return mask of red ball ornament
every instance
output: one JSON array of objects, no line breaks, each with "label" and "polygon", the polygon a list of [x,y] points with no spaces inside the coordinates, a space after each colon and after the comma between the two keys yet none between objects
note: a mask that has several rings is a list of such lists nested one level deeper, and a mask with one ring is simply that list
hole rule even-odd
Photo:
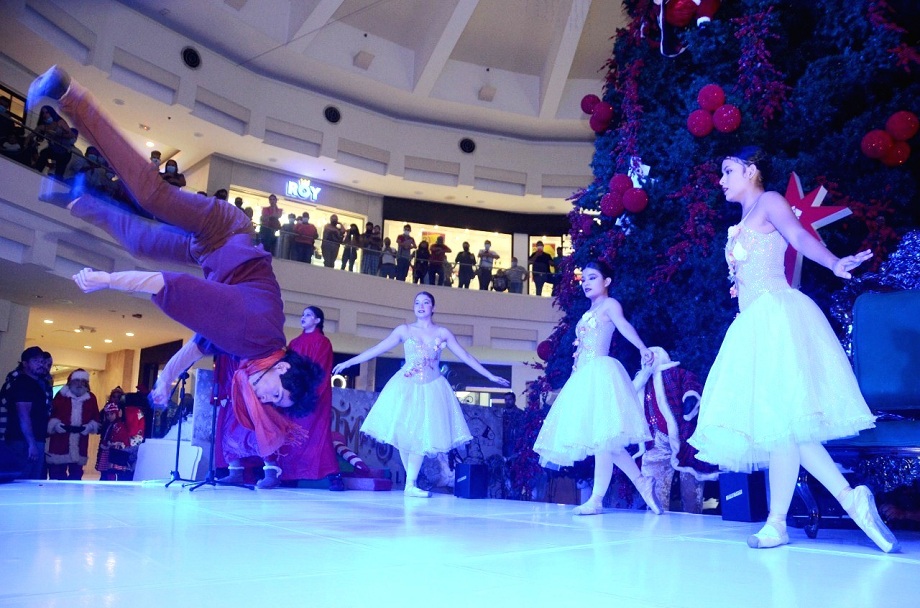
[{"label": "red ball ornament", "polygon": [[710,112],[714,112],[725,103],[725,94],[722,88],[715,84],[708,84],[701,89],[698,95],[698,103],[701,108]]},{"label": "red ball ornament", "polygon": [[740,111],[736,106],[729,104],[725,104],[718,108],[713,114],[713,123],[716,129],[722,133],[729,133],[734,131],[740,126],[742,117]]},{"label": "red ball ornament", "polygon": [[917,115],[909,111],[900,111],[893,114],[887,121],[885,127],[886,132],[896,141],[905,141],[912,138],[920,129],[920,120]]},{"label": "red ball ornament", "polygon": [[601,134],[607,131],[610,124],[609,120],[600,120],[596,114],[592,114],[589,120],[589,125],[592,130],[597,134]]},{"label": "red ball ornament", "polygon": [[695,137],[706,137],[713,129],[713,122],[712,115],[706,110],[699,109],[690,113],[687,122],[687,128]]},{"label": "red ball ornament", "polygon": [[615,193],[622,195],[624,192],[633,187],[633,181],[627,174],[616,174],[609,180],[609,189],[611,193]]},{"label": "red ball ornament", "polygon": [[623,194],[618,192],[611,191],[605,194],[600,201],[600,210],[606,217],[615,218],[622,214],[625,209],[623,199]]},{"label": "red ball ornament", "polygon": [[614,110],[611,104],[601,101],[592,109],[592,116],[596,117],[600,120],[608,123],[612,120]]},{"label": "red ball ornament", "polygon": [[636,187],[626,191],[623,195],[623,204],[626,209],[627,210],[633,213],[640,213],[647,207],[648,201],[648,194],[641,188]]},{"label": "red ball ornament", "polygon": [[895,167],[903,165],[909,158],[911,151],[909,144],[904,141],[895,141],[889,151],[880,159],[883,164],[890,167]]},{"label": "red ball ornament", "polygon": [[583,97],[581,101],[581,108],[583,112],[587,114],[591,114],[596,106],[601,101],[599,97],[593,94],[590,94]]},{"label": "red ball ornament", "polygon": [[690,25],[696,19],[697,5],[693,0],[670,0],[666,2],[665,10],[665,21],[670,25],[680,28]]},{"label": "red ball ornament", "polygon": [[553,350],[552,343],[548,340],[544,340],[538,344],[537,349],[537,354],[542,360],[547,361],[551,357]]},{"label": "red ball ornament", "polygon": [[878,129],[869,132],[861,139],[861,150],[867,157],[872,158],[879,159],[886,155],[891,149],[894,143],[892,137],[885,131]]}]

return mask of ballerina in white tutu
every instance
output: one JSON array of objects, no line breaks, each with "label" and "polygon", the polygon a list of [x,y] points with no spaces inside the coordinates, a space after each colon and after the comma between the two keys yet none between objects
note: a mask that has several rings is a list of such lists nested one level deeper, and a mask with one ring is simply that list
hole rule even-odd
[{"label": "ballerina in white tutu", "polygon": [[643,363],[651,365],[653,355],[624,316],[622,308],[618,301],[608,295],[612,274],[608,266],[600,262],[590,262],[582,271],[582,288],[591,303],[590,309],[582,316],[576,328],[577,341],[572,374],[553,403],[534,445],[542,465],[570,466],[590,455],[595,457],[594,485],[589,500],[572,511],[578,515],[594,515],[603,512],[602,501],[608,489],[614,464],[629,477],[650,509],[658,515],[662,510],[655,495],[653,479],[642,475],[636,463],[624,446],[650,441],[648,425],[629,376],[619,361],[609,355],[613,334],[617,330],[640,351]]},{"label": "ballerina in white tutu", "polygon": [[729,470],[746,472],[765,466],[769,467],[770,511],[766,525],[747,540],[751,548],[769,548],[789,543],[785,521],[801,465],[833,494],[850,516],[885,553],[898,549],[897,541],[879,517],[871,491],[866,486],[850,487],[821,442],[851,435],[874,426],[874,418],[861,395],[854,374],[840,344],[821,310],[806,296],[789,286],[784,275],[784,253],[788,245],[846,280],[852,270],[871,257],[870,250],[839,259],[803,228],[786,199],[780,193],[763,190],[762,174],[768,159],[757,148],[746,148],[723,161],[720,184],[728,200],[742,205],[742,222],[730,228],[726,254],[733,286],[730,292],[739,299],[740,313],[728,330],[703,390],[698,427],[689,442],[699,449],[698,458]]},{"label": "ballerina in white tutu", "polygon": [[406,361],[404,366],[387,382],[362,425],[361,432],[398,449],[407,476],[405,491],[406,496],[426,498],[432,494],[417,487],[416,482],[425,455],[435,455],[465,444],[472,438],[455,394],[439,370],[441,351],[446,348],[481,375],[500,386],[510,386],[508,381],[489,372],[458,343],[451,331],[431,321],[435,306],[435,298],[429,292],[419,292],[414,301],[415,323],[399,325],[389,336],[375,346],[333,368],[333,374],[338,374],[349,367],[372,359],[404,343]]}]

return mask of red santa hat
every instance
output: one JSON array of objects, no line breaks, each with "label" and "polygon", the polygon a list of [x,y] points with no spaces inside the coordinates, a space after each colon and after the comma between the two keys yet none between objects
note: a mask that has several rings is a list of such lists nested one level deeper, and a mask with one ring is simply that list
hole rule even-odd
[{"label": "red santa hat", "polygon": [[68,377],[67,383],[69,383],[74,380],[83,380],[88,383],[90,380],[90,376],[88,372],[81,368],[73,371]]},{"label": "red santa hat", "polygon": [[103,410],[104,413],[117,413],[120,411],[118,405],[114,402],[110,402],[106,404]]}]

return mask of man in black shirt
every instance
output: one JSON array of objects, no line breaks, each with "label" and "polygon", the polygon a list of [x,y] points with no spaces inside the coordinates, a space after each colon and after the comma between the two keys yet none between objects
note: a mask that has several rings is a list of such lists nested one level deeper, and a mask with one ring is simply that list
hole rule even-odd
[{"label": "man in black shirt", "polygon": [[536,251],[530,256],[529,261],[531,265],[531,274],[536,290],[536,295],[542,295],[543,285],[550,280],[551,268],[553,265],[553,259],[549,254],[544,251],[544,245],[542,241],[537,241],[536,246]]},{"label": "man in black shirt", "polygon": [[50,412],[50,400],[44,386],[44,379],[46,371],[46,362],[45,351],[35,345],[22,352],[20,370],[3,389],[2,401],[6,407],[7,423],[5,441],[9,450],[19,458],[24,479],[42,479],[44,471],[44,446]]}]

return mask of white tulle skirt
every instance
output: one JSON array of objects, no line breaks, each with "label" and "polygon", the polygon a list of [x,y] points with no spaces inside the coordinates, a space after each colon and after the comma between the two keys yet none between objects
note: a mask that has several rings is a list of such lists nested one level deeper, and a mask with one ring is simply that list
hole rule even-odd
[{"label": "white tulle skirt", "polygon": [[404,453],[435,455],[463,445],[473,439],[455,394],[443,376],[438,376],[429,382],[421,383],[404,375],[401,370],[387,382],[370,411],[361,428],[361,432],[380,442],[392,445]]},{"label": "white tulle skirt", "polygon": [[808,297],[793,289],[762,294],[737,317],[728,330],[703,390],[697,430],[688,441],[699,449],[698,458],[718,465],[725,470],[748,472],[768,465],[770,452],[777,448],[856,435],[861,430],[873,427],[875,420],[860,392],[849,361],[822,311]]},{"label": "white tulle skirt", "polygon": [[568,466],[600,451],[609,451],[650,440],[648,425],[630,378],[620,362],[611,357],[598,357],[581,366],[569,378],[550,409],[534,445],[542,466]]}]

